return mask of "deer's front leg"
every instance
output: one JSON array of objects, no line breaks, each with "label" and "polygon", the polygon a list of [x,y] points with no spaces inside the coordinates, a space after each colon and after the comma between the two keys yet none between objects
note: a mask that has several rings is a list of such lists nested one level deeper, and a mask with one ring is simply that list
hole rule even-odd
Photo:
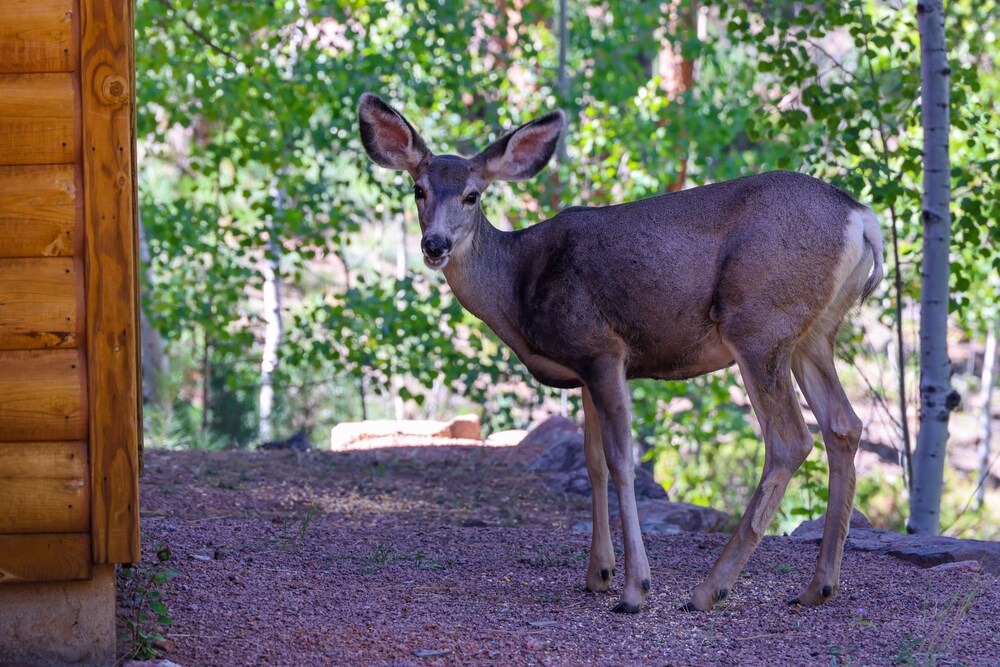
[{"label": "deer's front leg", "polygon": [[618,497],[623,528],[625,585],[620,601],[612,610],[619,613],[638,613],[650,588],[650,569],[642,540],[634,489],[634,466],[631,449],[631,410],[622,358],[603,358],[596,362],[586,382],[599,421],[605,456]]},{"label": "deer's front leg", "polygon": [[583,393],[585,460],[592,488],[592,514],[593,522],[592,539],[586,581],[587,590],[594,592],[603,592],[608,590],[615,571],[615,558],[609,526],[608,481],[608,467],[605,455],[599,420],[589,390],[584,386]]}]

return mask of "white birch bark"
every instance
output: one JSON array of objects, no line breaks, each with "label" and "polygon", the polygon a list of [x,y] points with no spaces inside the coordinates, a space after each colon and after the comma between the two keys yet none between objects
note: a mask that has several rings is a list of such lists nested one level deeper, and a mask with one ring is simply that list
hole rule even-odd
[{"label": "white birch bark", "polygon": [[[261,366],[261,382],[258,402],[259,414],[258,438],[261,443],[273,440],[274,377],[279,361],[278,354],[283,336],[283,323],[281,313],[281,284],[280,267],[281,247],[276,238],[276,226],[272,220],[268,230],[269,237],[267,250],[264,255],[261,269],[264,279],[262,290],[263,306],[263,317],[265,326]],[[276,183],[272,193],[277,213],[285,208],[285,194]]]},{"label": "white birch bark", "polygon": [[[150,322],[144,308],[140,306],[142,387],[143,399],[145,403],[162,407],[167,397],[162,396],[163,384],[169,373],[169,360],[164,351],[163,341],[158,331]],[[137,214],[138,220],[138,239],[140,266],[140,271],[144,273],[148,270],[151,259],[144,227],[142,221],[141,214]],[[147,283],[143,281],[144,296]]]},{"label": "white birch bark", "polygon": [[946,49],[943,4],[942,0],[919,0],[917,7],[921,48],[922,120],[924,135],[923,257],[922,274],[920,338],[920,419],[914,463],[909,532],[936,535],[940,529],[940,510],[950,411],[958,405],[959,397],[950,384],[951,366],[947,348],[947,323],[949,300],[950,199],[949,120],[949,69]]},{"label": "white birch bark", "polygon": [[985,500],[985,491],[988,483],[992,430],[992,398],[995,381],[994,374],[997,355],[997,332],[998,324],[995,320],[989,326],[987,337],[981,380],[981,393],[982,409],[980,417],[980,437],[978,447],[979,469],[978,484],[976,492],[976,509],[982,507]]}]

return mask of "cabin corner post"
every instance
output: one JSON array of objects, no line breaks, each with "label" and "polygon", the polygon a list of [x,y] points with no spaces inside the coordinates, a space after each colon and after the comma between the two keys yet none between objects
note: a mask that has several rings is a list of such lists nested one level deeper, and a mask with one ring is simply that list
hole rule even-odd
[{"label": "cabin corner post", "polygon": [[84,242],[90,460],[92,472],[92,496],[91,519],[93,562],[98,563],[133,562],[139,561],[138,450],[140,441],[139,328],[137,293],[137,229],[135,189],[134,114],[134,29],[132,0],[83,0],[80,4],[82,143],[85,234]]}]

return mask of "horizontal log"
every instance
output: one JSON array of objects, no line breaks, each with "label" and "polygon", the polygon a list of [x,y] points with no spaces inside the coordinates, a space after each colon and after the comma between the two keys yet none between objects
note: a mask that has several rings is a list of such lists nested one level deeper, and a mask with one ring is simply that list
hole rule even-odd
[{"label": "horizontal log", "polygon": [[42,258],[38,259],[0,259],[0,350],[15,350],[49,348],[77,348],[77,327],[78,317],[77,282],[83,278],[77,273],[73,258]]},{"label": "horizontal log", "polygon": [[0,74],[0,165],[64,164],[75,162],[76,148],[74,128],[75,94],[71,74],[62,73],[48,74]]},{"label": "horizontal log", "polygon": [[41,581],[63,581],[89,579],[91,572],[91,556],[90,535],[86,533],[62,534],[0,535],[0,583],[36,582]]},{"label": "horizontal log", "polygon": [[82,351],[67,349],[25,351],[0,351],[0,441],[7,442],[73,440],[86,440],[87,436]]},{"label": "horizontal log", "polygon": [[74,12],[72,0],[3,0],[3,10],[0,14],[0,73],[37,72],[69,72],[74,70],[78,57],[74,54],[73,33]]},{"label": "horizontal log", "polygon": [[90,508],[89,497],[90,472],[87,463],[87,447],[85,442],[65,442],[0,443],[0,534],[57,533],[81,533],[89,531]]},{"label": "horizontal log", "polygon": [[0,258],[11,257],[69,256],[75,254],[75,243],[74,229],[77,218],[77,187],[74,167],[70,165],[45,165],[41,166],[26,166],[0,167]]}]

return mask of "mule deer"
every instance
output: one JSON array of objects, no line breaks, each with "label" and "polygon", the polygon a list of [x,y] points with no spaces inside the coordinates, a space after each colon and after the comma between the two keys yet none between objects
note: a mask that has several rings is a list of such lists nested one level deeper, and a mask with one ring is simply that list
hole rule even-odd
[{"label": "mule deer", "polygon": [[795,172],[771,172],[613,206],[568,208],[546,221],[516,232],[500,232],[489,223],[480,206],[480,195],[493,180],[516,181],[534,177],[551,158],[565,121],[559,110],[521,126],[471,158],[432,154],[407,119],[375,95],[364,93],[359,102],[360,135],[369,157],[383,167],[410,172],[422,234],[421,246],[426,266],[442,271],[456,298],[509,345],[537,380],[553,387],[583,387],[585,457],[593,491],[593,534],[586,583],[590,591],[607,591],[616,567],[608,520],[607,480],[609,471],[619,500],[623,530],[625,586],[614,612],[638,613],[650,589],[650,571],[641,535],[633,485],[628,378],[685,379],[737,364],[764,435],[766,453],[762,478],[740,522],[706,579],[696,587],[684,610],[706,610],[728,593],[771,520],[791,478],[814,446],[794,392],[793,375],[818,420],[829,457],[829,508],[815,573],[796,601],[817,606],[837,594],[843,547],[852,510],[855,485],[854,457],[863,428],[838,379],[834,364],[834,335],[850,307],[871,293],[883,276],[881,234],[874,212],[834,186]]}]

